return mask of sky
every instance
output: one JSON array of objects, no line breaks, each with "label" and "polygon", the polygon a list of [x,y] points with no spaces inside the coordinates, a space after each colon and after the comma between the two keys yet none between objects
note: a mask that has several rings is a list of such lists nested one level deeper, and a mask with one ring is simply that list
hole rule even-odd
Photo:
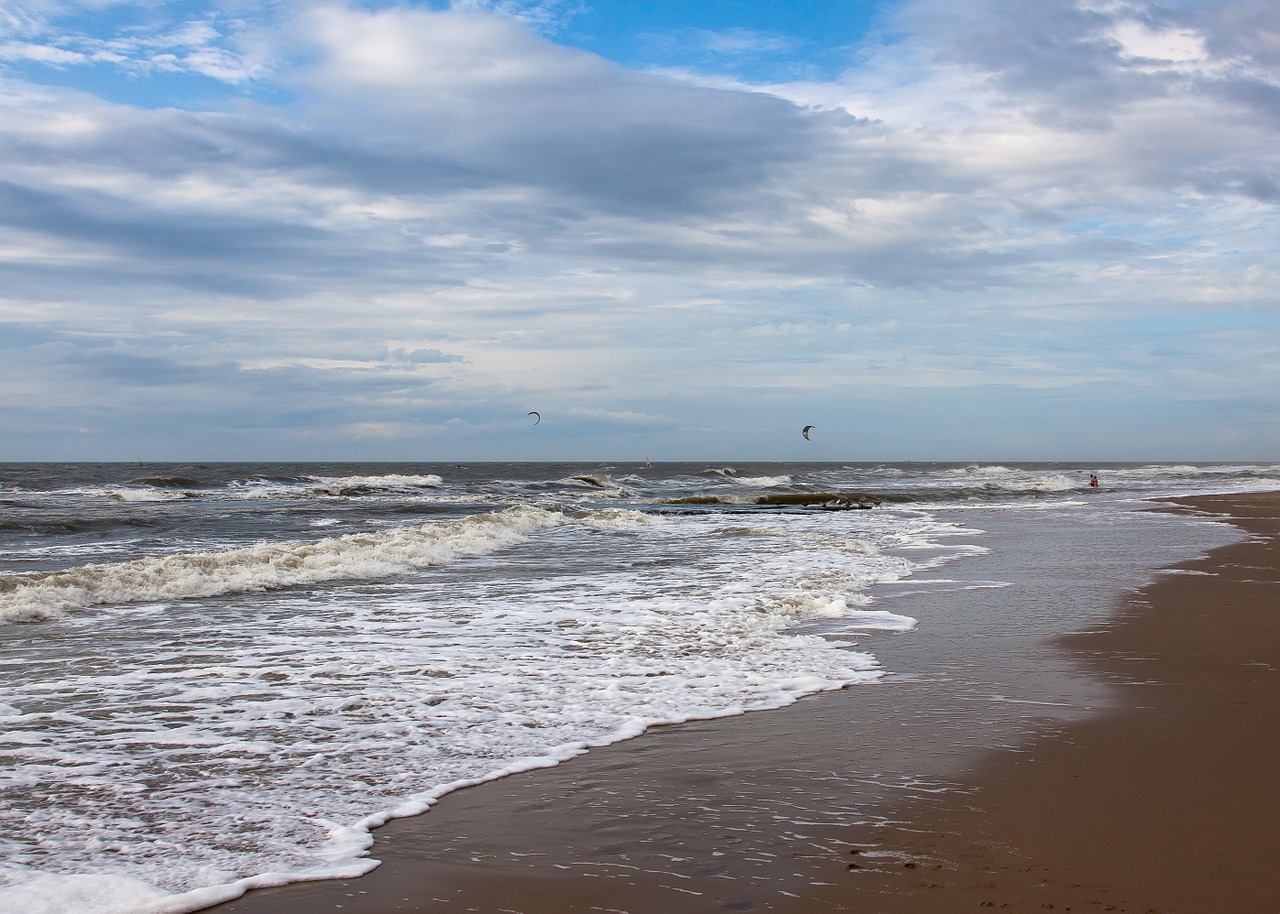
[{"label": "sky", "polygon": [[1280,461],[1280,5],[1270,0],[853,0],[781,4],[771,0],[206,1],[16,0],[0,5],[0,460],[387,460]]}]

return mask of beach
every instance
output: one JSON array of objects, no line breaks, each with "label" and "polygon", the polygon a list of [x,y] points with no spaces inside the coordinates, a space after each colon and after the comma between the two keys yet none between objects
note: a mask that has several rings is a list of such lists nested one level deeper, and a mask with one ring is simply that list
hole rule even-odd
[{"label": "beach", "polygon": [[[787,708],[662,728],[560,764],[447,795],[425,815],[394,820],[375,832],[379,868],[363,878],[263,889],[212,909],[219,914],[280,914],[480,911],[556,912],[841,911],[855,912],[1004,911],[1115,911],[1151,914],[1273,914],[1280,909],[1280,877],[1271,864],[1280,831],[1280,799],[1272,780],[1280,765],[1280,560],[1280,494],[1178,498],[1176,508],[1227,516],[1250,537],[1169,569],[1138,590],[1119,595],[1105,622],[1061,638],[1052,648],[1082,670],[1080,712],[1045,718],[1034,732],[969,730],[962,714],[895,722],[908,736],[879,753],[858,735],[918,684],[909,678],[811,696]],[[894,778],[893,752],[909,753],[917,778]],[[892,669],[893,653],[875,648]],[[1087,566],[1061,572],[1087,576]]]}]

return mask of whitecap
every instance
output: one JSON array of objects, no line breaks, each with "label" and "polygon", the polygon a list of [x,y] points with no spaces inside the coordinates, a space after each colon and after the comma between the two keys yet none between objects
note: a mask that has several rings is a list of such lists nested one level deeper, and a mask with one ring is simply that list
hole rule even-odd
[{"label": "whitecap", "polygon": [[0,575],[0,621],[36,621],[51,618],[68,609],[107,604],[183,599],[262,591],[342,579],[381,578],[500,549],[540,529],[570,522],[563,514],[528,506],[448,522],[425,524],[372,533],[357,533],[311,541],[260,544],[218,552],[199,552],[147,557],[119,563],[86,565],[53,572]]}]

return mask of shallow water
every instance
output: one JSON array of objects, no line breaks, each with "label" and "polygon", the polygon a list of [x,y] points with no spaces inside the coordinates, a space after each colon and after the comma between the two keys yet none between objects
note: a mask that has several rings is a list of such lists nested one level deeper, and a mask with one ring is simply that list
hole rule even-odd
[{"label": "shallow water", "polygon": [[1102,467],[1103,488],[1087,489],[1088,472],[1070,466],[796,465],[613,467],[553,465],[357,466],[7,466],[0,469],[4,577],[0,577],[0,791],[1,903],[27,912],[189,910],[235,894],[247,877],[273,881],[365,871],[370,825],[424,808],[453,787],[561,760],[663,723],[780,707],[815,691],[882,681],[920,697],[886,707],[868,739],[910,723],[919,745],[886,746],[926,770],[931,744],[995,745],[1044,716],[1077,714],[1106,701],[1105,689],[1073,674],[1045,639],[1104,619],[1117,592],[1139,585],[1157,568],[1233,538],[1233,530],[1185,516],[1139,511],[1141,497],[1278,487],[1280,467]]}]

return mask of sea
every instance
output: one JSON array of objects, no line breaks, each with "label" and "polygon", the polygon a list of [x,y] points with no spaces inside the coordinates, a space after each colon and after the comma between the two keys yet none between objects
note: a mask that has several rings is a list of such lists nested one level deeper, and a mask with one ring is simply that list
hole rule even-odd
[{"label": "sea", "polygon": [[[423,813],[450,791],[569,759],[664,724],[778,709],[825,690],[872,690],[899,675],[932,680],[935,690],[968,697],[990,723],[965,729],[976,741],[1099,701],[1046,645],[1054,636],[1103,624],[1117,612],[1117,597],[1172,565],[1244,536],[1213,516],[1157,509],[1165,497],[1280,489],[1280,464],[611,463],[0,464],[0,913],[9,914],[181,914],[236,897],[250,887],[361,875],[378,865],[373,829],[392,818]],[[920,722],[909,702],[887,713]]]}]

